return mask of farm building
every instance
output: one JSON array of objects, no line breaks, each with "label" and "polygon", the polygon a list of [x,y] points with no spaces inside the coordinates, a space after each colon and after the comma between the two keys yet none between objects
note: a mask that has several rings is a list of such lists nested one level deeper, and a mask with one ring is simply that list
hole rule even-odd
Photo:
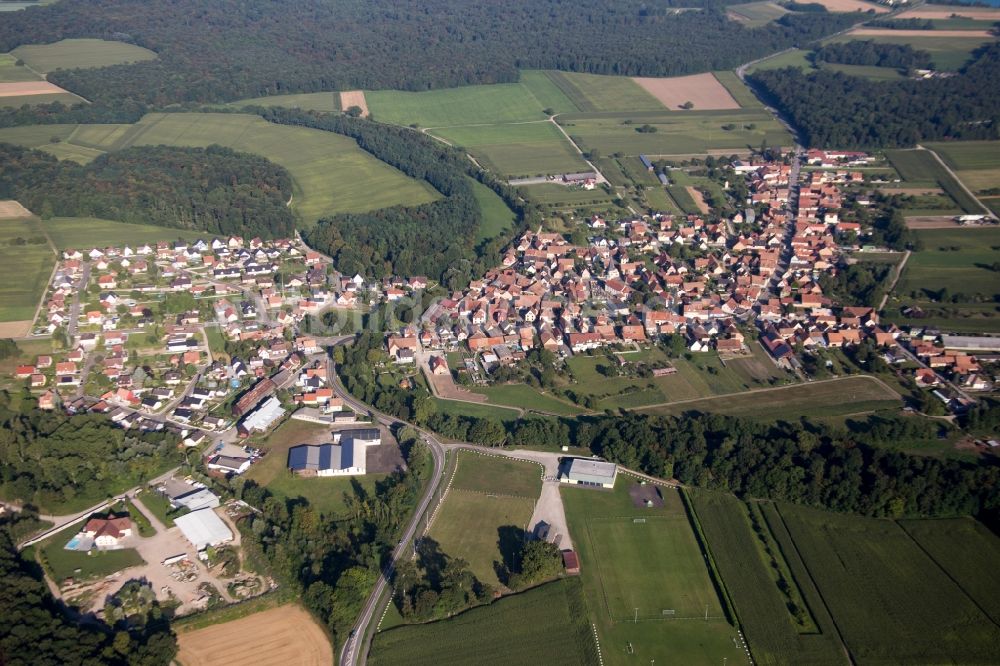
[{"label": "farm building", "polygon": [[639,160],[648,171],[653,171],[653,165],[648,157],[643,154],[639,154]]},{"label": "farm building", "polygon": [[343,431],[334,433],[334,443],[318,445],[302,445],[290,448],[288,456],[288,469],[301,476],[318,477],[362,475],[366,473],[366,447],[381,444],[381,434],[377,428]]},{"label": "farm building", "polygon": [[212,509],[204,508],[175,518],[174,523],[181,531],[186,539],[199,551],[209,546],[216,546],[230,541],[234,538],[231,531],[227,526]]},{"label": "farm building", "polygon": [[967,336],[943,335],[941,337],[945,349],[978,352],[1000,352],[1000,337],[984,336],[985,337]]},{"label": "farm building", "polygon": [[248,434],[255,431],[264,432],[285,414],[286,410],[282,406],[277,397],[271,396],[258,406],[254,411],[244,418],[240,425],[241,430]]},{"label": "farm building", "polygon": [[583,458],[563,459],[560,467],[559,478],[560,482],[578,485],[595,486],[613,489],[617,474],[617,465],[613,463]]},{"label": "farm building", "polygon": [[563,550],[561,553],[565,570],[568,575],[579,575],[580,571],[579,559],[575,551],[571,550]]}]

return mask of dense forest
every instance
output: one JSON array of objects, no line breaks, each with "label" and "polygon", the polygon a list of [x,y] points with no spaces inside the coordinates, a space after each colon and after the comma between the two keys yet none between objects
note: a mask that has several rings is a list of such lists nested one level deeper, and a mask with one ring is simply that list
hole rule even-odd
[{"label": "dense forest", "polygon": [[[514,0],[500,4],[445,0],[302,0],[290,4],[265,0],[178,0],[164,4],[139,0],[63,0],[58,3],[9,14],[0,25],[0,53],[24,44],[48,43],[65,38],[94,37],[130,42],[157,52],[158,60],[96,69],[60,70],[49,75],[52,81],[82,95],[100,109],[133,116],[143,106],[193,101],[217,102],[271,94],[331,90],[396,88],[409,90],[517,80],[519,68],[549,68],[605,74],[661,76],[725,69],[788,47],[804,44],[849,26],[858,16],[812,12],[793,13],[763,27],[749,28],[727,18],[722,7],[730,0],[696,0],[652,5],[642,0],[609,3],[598,0]],[[671,12],[672,5],[705,8],[699,11]]]},{"label": "dense forest", "polygon": [[175,452],[175,440],[165,434],[155,433],[137,435],[118,428],[102,415],[82,415],[68,416],[59,410],[50,412],[36,409],[36,399],[25,395],[0,392],[0,493],[6,500],[19,500],[42,507],[49,507],[81,497],[98,501],[165,470]]},{"label": "dense forest", "polygon": [[215,146],[205,148],[137,147],[103,155],[87,165],[57,159],[43,152],[0,143],[0,198],[17,200],[44,218],[55,216],[92,217],[197,230],[220,236],[235,235],[270,238],[292,236],[295,219],[286,204],[292,192],[291,178],[286,170],[262,157]]},{"label": "dense forest", "polygon": [[411,129],[374,123],[344,115],[317,114],[291,110],[253,109],[271,122],[305,126],[353,137],[362,149],[414,178],[425,180],[445,196],[441,200],[414,207],[398,206],[364,213],[342,214],[323,220],[303,234],[309,245],[333,257],[338,269],[345,274],[360,272],[378,277],[389,275],[426,275],[452,288],[459,288],[498,262],[501,250],[511,237],[511,231],[477,247],[475,238],[483,217],[473,192],[471,178],[477,178],[497,192],[521,218],[535,219],[511,187],[476,169],[462,152]]},{"label": "dense forest", "polygon": [[913,145],[921,141],[944,139],[995,139],[1000,137],[1000,43],[994,43],[979,52],[978,56],[956,76],[926,80],[876,81],[825,70],[806,73],[794,68],[759,71],[750,76],[750,81],[788,115],[809,146],[874,148]]},{"label": "dense forest", "polygon": [[931,57],[928,52],[915,49],[906,44],[892,44],[858,40],[854,41],[826,44],[815,50],[813,56],[815,61],[841,64],[886,67],[902,69],[929,69],[931,65]]},{"label": "dense forest", "polygon": [[145,622],[140,630],[113,629],[104,624],[92,621],[84,625],[71,620],[47,589],[38,566],[22,558],[17,551],[6,526],[0,523],[0,614],[0,664],[7,666],[60,666],[66,664],[81,666],[164,666],[171,663],[176,651],[176,640],[163,619]]}]

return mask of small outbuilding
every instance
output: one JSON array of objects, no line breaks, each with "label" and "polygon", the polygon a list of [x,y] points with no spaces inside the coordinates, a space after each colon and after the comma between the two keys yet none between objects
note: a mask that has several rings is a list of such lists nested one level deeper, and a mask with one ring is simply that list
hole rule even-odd
[{"label": "small outbuilding", "polygon": [[560,482],[578,485],[593,486],[613,489],[617,474],[617,467],[615,463],[584,458],[568,458],[561,461],[559,476]]}]

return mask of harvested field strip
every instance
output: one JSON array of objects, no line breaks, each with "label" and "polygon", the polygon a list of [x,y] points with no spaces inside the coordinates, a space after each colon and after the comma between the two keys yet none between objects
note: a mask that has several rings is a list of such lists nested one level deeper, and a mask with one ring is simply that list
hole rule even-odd
[{"label": "harvested field strip", "polygon": [[689,103],[694,110],[737,109],[741,106],[711,72],[689,76],[664,78],[633,77],[632,79],[670,110],[684,109]]},{"label": "harvested field strip", "polygon": [[889,8],[881,5],[860,0],[817,0],[821,4],[831,12],[864,12],[873,11],[877,13],[889,12]]},{"label": "harvested field strip", "polygon": [[478,607],[445,620],[422,625],[401,626],[376,634],[368,661],[373,666],[442,666],[474,664],[484,666],[534,663],[573,666],[598,666],[599,661],[593,636],[588,621],[588,612],[578,577],[546,584],[523,593],[507,597],[487,606]]},{"label": "harvested field strip", "polygon": [[339,96],[340,102],[339,108],[345,110],[351,109],[353,107],[360,108],[362,117],[367,117],[370,115],[364,91],[360,90],[349,91],[341,92]]},{"label": "harvested field strip", "polygon": [[[957,38],[969,38],[986,39],[995,37],[989,30],[936,30],[932,31],[867,28],[857,28],[847,34],[854,36],[888,36],[914,38],[918,40],[925,37],[942,38],[946,37]],[[919,49],[919,40],[913,46]]]},{"label": "harvested field strip", "polygon": [[72,94],[62,88],[46,81],[23,81],[19,82],[12,82],[0,83],[0,97],[14,97],[40,95],[63,94]]},{"label": "harvested field strip", "polygon": [[326,666],[334,661],[333,649],[326,633],[301,606],[291,604],[260,612],[237,620],[179,634],[177,660],[183,666],[237,666],[248,664],[267,666],[286,666],[293,664],[304,666]]},{"label": "harvested field strip", "polygon": [[917,8],[906,10],[898,15],[897,18],[940,19],[949,19],[955,14],[964,17],[979,20],[1000,21],[1000,8],[993,8],[973,6],[949,6],[926,4]]}]

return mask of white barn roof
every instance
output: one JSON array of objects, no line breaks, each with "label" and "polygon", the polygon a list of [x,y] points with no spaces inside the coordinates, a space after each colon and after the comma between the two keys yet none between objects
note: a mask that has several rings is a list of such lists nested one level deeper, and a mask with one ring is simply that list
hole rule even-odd
[{"label": "white barn roof", "polygon": [[197,510],[174,519],[175,524],[181,530],[185,537],[197,550],[201,550],[208,546],[218,545],[232,540],[233,534],[225,523],[209,508]]}]

